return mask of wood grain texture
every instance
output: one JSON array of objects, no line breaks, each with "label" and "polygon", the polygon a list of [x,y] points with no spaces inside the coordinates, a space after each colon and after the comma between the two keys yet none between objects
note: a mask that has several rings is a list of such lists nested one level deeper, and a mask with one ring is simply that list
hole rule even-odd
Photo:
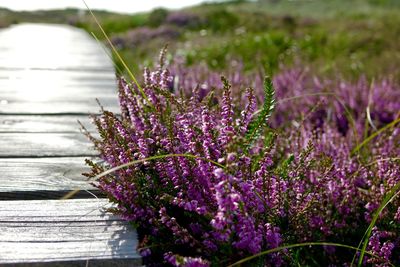
[{"label": "wood grain texture", "polygon": [[[117,113],[119,112],[116,90],[116,81],[112,61],[95,41],[84,31],[69,26],[38,24],[18,24],[0,31],[0,201],[0,265],[15,266],[141,266],[141,257],[136,253],[137,241],[136,232],[118,217],[103,211],[111,206],[107,201],[91,194],[102,197],[97,190],[92,187],[80,173],[88,171],[84,164],[84,158],[96,156],[96,152],[87,138],[80,133],[77,119],[82,121],[90,131],[94,131],[86,114],[98,113],[100,109],[94,98],[99,98],[105,108]],[[75,189],[81,190],[74,196],[82,199],[56,200],[48,200],[58,198]],[[41,201],[28,199],[46,199]]]},{"label": "wood grain texture", "polygon": [[[65,90],[61,91],[54,95],[46,94],[46,97],[40,97],[36,98],[20,96],[14,93],[2,94],[3,102],[2,107],[5,107],[9,104],[21,102],[24,103],[30,102],[35,103],[42,103],[51,102],[57,104],[57,102],[71,102],[72,106],[76,102],[85,102],[89,104],[94,103],[96,99],[109,105],[110,104],[116,105],[116,92],[102,93],[98,92],[94,87],[93,93],[89,92],[74,92],[74,90],[70,90],[66,87]],[[83,88],[79,88],[80,91]]]},{"label": "wood grain texture", "polygon": [[38,24],[19,24],[0,31],[0,60],[1,64],[0,73],[0,114],[83,114],[98,113],[99,108],[94,98],[100,99],[105,108],[115,112],[119,112],[116,91],[116,80],[112,61],[98,44],[87,34],[81,30],[69,26]]},{"label": "wood grain texture", "polygon": [[90,170],[85,164],[85,158],[77,157],[79,158],[44,158],[34,159],[30,158],[26,159],[0,159],[0,178],[2,182],[0,182],[0,191],[9,191],[15,188],[25,191],[40,189],[63,190],[68,189],[72,190],[80,187],[84,189],[91,189],[82,173]]},{"label": "wood grain texture", "polygon": [[34,159],[30,158],[14,159],[0,159],[0,200],[8,200],[17,199],[21,200],[44,199],[60,199],[68,193],[79,188],[79,192],[72,197],[75,198],[92,198],[93,194],[97,196],[104,196],[89,183],[94,181],[89,181],[81,174],[90,170],[84,163],[85,158],[77,157],[79,158],[42,158]]},{"label": "wood grain texture", "polygon": [[87,130],[91,132],[95,132],[95,128],[90,119],[88,115],[76,116],[28,116],[2,115],[0,118],[0,133],[68,133],[72,133],[70,132],[80,133],[80,125],[78,124],[78,120],[84,125]]},{"label": "wood grain texture", "polygon": [[107,200],[101,199],[88,199],[84,200],[8,201],[1,202],[0,215],[0,264],[20,263],[29,264],[36,262],[53,262],[76,264],[89,260],[112,259],[115,265],[120,258],[124,264],[128,259],[132,267],[140,265],[140,256],[136,253],[137,239],[135,231],[119,218],[105,211],[105,209],[111,207]]},{"label": "wood grain texture", "polygon": [[87,68],[94,69],[106,69],[113,70],[112,62],[104,52],[99,44],[94,41],[91,37],[82,30],[70,26],[64,25],[34,24],[18,24],[0,31],[0,40],[2,40],[0,47],[0,61],[2,65],[11,68],[21,68],[25,69],[30,68],[67,69],[83,69]]},{"label": "wood grain texture", "polygon": [[63,68],[57,69],[40,67],[42,62],[37,62],[27,70],[26,67],[19,68],[9,67],[6,65],[0,65],[0,84],[4,83],[8,83],[12,80],[18,84],[22,84],[21,81],[25,79],[38,80],[49,80],[55,85],[74,85],[97,84],[100,86],[106,84],[111,84],[115,83],[115,77],[114,70],[106,69],[101,70],[97,68],[95,69],[88,68],[83,65],[83,68],[73,69]]},{"label": "wood grain texture", "polygon": [[79,133],[0,133],[0,158],[31,157],[33,158],[38,157],[75,157],[79,156],[83,157],[88,156],[95,156],[97,154],[92,145],[83,134]]},{"label": "wood grain texture", "polygon": [[[49,101],[41,102],[23,101],[13,102],[9,102],[6,104],[0,105],[0,115],[4,114],[7,115],[20,115],[18,114],[25,115],[30,114],[35,115],[58,114],[75,114],[77,115],[99,113],[100,108],[94,99],[88,100],[83,100],[71,102],[65,101],[53,102]],[[102,100],[102,105],[108,110],[115,113],[119,113],[119,108],[117,104],[116,100],[106,101]]]}]

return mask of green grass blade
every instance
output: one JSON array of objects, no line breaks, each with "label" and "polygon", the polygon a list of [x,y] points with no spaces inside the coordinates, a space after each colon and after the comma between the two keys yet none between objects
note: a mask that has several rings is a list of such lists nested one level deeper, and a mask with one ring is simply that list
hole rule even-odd
[{"label": "green grass blade", "polygon": [[366,138],[358,145],[351,151],[351,156],[354,156],[361,148],[367,144],[374,138],[383,132],[390,128],[394,126],[398,123],[400,122],[400,118],[398,118],[385,126],[381,128],[377,131],[372,134]]},{"label": "green grass blade", "polygon": [[103,35],[112,49],[112,50],[117,57],[120,61],[132,80],[138,88],[142,95],[142,96],[146,101],[149,105],[152,105],[148,98],[147,97],[143,89],[138,82],[136,78],[123,59],[115,47],[112,43],[109,37],[94,14],[91,9],[88,5],[85,0],[82,0],[88,10],[90,14],[101,31]]},{"label": "green grass blade", "polygon": [[362,243],[363,245],[360,252],[360,255],[357,266],[361,267],[363,262],[363,259],[365,255],[367,246],[369,242],[369,238],[372,232],[373,227],[374,227],[379,217],[382,212],[390,202],[392,202],[399,194],[400,196],[400,182],[393,187],[389,193],[385,196],[383,201],[374,215],[368,228],[367,229],[366,233],[364,235],[363,240],[359,243],[361,244]]},{"label": "green grass blade", "polygon": [[[223,165],[219,163],[209,159],[194,155],[190,154],[167,154],[165,155],[159,155],[146,158],[138,160],[136,160],[117,166],[99,174],[91,179],[96,180],[104,176],[112,173],[116,171],[136,164],[141,163],[148,161],[163,159],[171,157],[184,157],[194,159],[200,159],[211,163],[216,166],[224,169],[227,168]],[[68,199],[70,198],[80,191],[80,189],[78,189],[70,192],[62,197],[61,199]]]},{"label": "green grass blade", "polygon": [[388,158],[385,158],[376,160],[365,165],[365,167],[374,165],[375,164],[382,162],[391,161],[399,161],[400,159],[400,157],[392,157]]},{"label": "green grass blade", "polygon": [[218,167],[225,169],[225,166],[220,164],[219,163],[209,159],[194,155],[190,154],[167,154],[165,155],[159,155],[146,158],[129,162],[110,169],[92,178],[93,179],[98,179],[104,176],[112,173],[116,171],[136,164],[146,162],[144,161],[149,161],[168,158],[171,157],[183,157],[195,159],[200,159],[209,162]]},{"label": "green grass blade", "polygon": [[[281,99],[275,102],[278,105],[285,102],[299,99],[311,96],[327,96],[335,98],[343,108],[345,113],[346,118],[348,119],[352,129],[355,138],[355,142],[356,142],[358,146],[358,134],[357,130],[355,126],[355,120],[347,106],[346,106],[344,102],[337,94],[330,92],[318,92],[314,93],[308,93],[291,97]],[[253,115],[254,116],[258,114],[263,110],[261,109],[256,111]]]},{"label": "green grass blade", "polygon": [[[346,248],[358,251],[362,251],[360,249],[352,246],[343,244],[326,242],[308,242],[304,243],[301,243],[283,246],[268,250],[261,252],[245,258],[230,265],[228,267],[240,266],[242,264],[246,262],[256,258],[262,256],[288,249],[299,247],[314,246],[332,246]],[[382,258],[369,252],[364,252],[367,254],[375,258],[382,259]],[[391,266],[395,266],[393,264],[389,263],[387,263]]]},{"label": "green grass blade", "polygon": [[120,73],[122,73],[122,71],[119,67],[114,61],[112,57],[112,56],[107,49],[103,44],[98,38],[93,31],[92,33],[91,31],[91,34],[96,41],[103,50],[105,53],[113,63],[113,65],[117,70]]}]

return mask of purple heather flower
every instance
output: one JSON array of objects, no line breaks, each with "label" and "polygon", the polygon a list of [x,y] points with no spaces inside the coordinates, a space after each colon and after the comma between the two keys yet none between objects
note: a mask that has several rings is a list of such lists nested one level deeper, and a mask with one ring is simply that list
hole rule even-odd
[{"label": "purple heather flower", "polygon": [[[395,127],[386,130],[353,155],[352,150],[367,136],[375,132],[373,126],[366,127],[366,106],[370,106],[370,117],[374,126],[379,127],[398,117],[399,87],[391,81],[383,80],[370,85],[362,78],[356,83],[318,79],[301,70],[285,70],[274,77],[277,98],[277,109],[270,122],[270,128],[247,150],[243,146],[248,126],[257,108],[262,106],[262,79],[256,75],[243,76],[241,66],[228,73],[232,86],[201,65],[187,68],[180,64],[167,71],[162,64],[155,71],[145,70],[143,80],[144,97],[135,85],[120,79],[119,87],[120,116],[107,111],[94,119],[101,138],[90,137],[105,164],[88,162],[93,170],[88,176],[93,178],[105,170],[134,160],[157,156],[157,160],[145,161],[101,177],[95,184],[117,204],[116,211],[125,219],[134,223],[148,236],[145,247],[151,247],[151,256],[164,255],[160,261],[179,266],[209,266],[212,260],[229,264],[256,253],[286,244],[319,240],[338,242],[349,237],[362,238],[354,229],[366,229],[374,213],[386,195],[400,180],[399,161],[394,159],[400,154],[400,131]],[[392,221],[400,222],[400,199],[394,199],[381,215],[370,239],[368,249],[379,256],[398,265],[399,234]],[[291,251],[283,251],[265,257],[265,264],[273,266],[287,265]],[[330,256],[328,264],[341,265],[351,262],[351,258]],[[190,154],[191,156],[163,157],[169,154]],[[243,92],[242,82],[254,88]],[[368,261],[374,264],[386,264],[379,261],[370,257]],[[140,252],[146,255],[150,252],[142,248]]]},{"label": "purple heather flower", "polygon": [[209,262],[199,257],[195,258],[196,257],[184,257],[176,255],[175,255],[171,252],[164,254],[164,258],[167,262],[173,266],[178,267],[206,267],[210,266]]}]

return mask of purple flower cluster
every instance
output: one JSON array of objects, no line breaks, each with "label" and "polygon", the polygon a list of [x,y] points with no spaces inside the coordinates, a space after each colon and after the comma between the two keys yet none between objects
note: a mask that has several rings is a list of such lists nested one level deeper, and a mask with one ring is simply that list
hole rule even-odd
[{"label": "purple flower cluster", "polygon": [[[390,242],[391,241],[382,242],[383,240],[384,239],[389,237],[394,234],[384,231],[378,231],[376,227],[373,229],[373,233],[369,241],[369,249],[375,253],[377,255],[386,260],[389,260],[393,250],[395,246],[394,243]],[[367,261],[371,263],[375,264],[375,266],[388,266],[388,264],[383,263],[378,260],[372,258]]]},{"label": "purple flower cluster", "polygon": [[202,26],[200,25],[205,25],[206,22],[205,19],[195,14],[190,13],[186,12],[178,11],[177,12],[173,12],[168,15],[166,19],[166,23],[174,25],[180,27],[196,28]]},{"label": "purple flower cluster", "polygon": [[[355,84],[320,81],[297,70],[289,70],[277,75],[274,80],[279,103],[269,125],[249,149],[245,145],[247,136],[256,117],[255,113],[263,98],[261,80],[257,76],[245,77],[234,71],[228,75],[230,83],[225,78],[217,80],[216,75],[196,66],[197,71],[173,65],[170,71],[160,66],[155,72],[145,70],[142,88],[121,79],[119,83],[120,116],[107,111],[94,119],[101,139],[91,138],[107,166],[88,161],[93,170],[88,176],[95,177],[107,169],[134,161],[141,161],[99,178],[96,185],[116,203],[118,214],[138,227],[141,238],[140,253],[153,259],[148,265],[167,264],[178,266],[217,266],[226,265],[251,255],[287,244],[316,241],[343,243],[357,246],[382,199],[400,180],[400,131],[395,126],[387,130],[354,154],[352,150],[363,138],[399,116],[399,88],[389,81],[377,82],[369,85],[362,79]],[[379,258],[368,257],[367,262],[375,264],[400,263],[400,208],[400,201],[397,197],[381,215],[367,248]],[[322,264],[341,265],[352,261],[353,251],[347,251],[341,256],[335,255],[336,250],[329,247],[325,250],[316,248],[303,251]],[[284,250],[254,259],[250,264],[272,266],[289,265],[293,259],[292,250]],[[250,79],[254,88],[243,89],[241,85]]]},{"label": "purple flower cluster", "polygon": [[[299,118],[299,114],[309,116],[316,126],[321,126],[325,122],[334,123],[340,132],[345,135],[354,126],[359,133],[364,132],[365,120],[369,121],[369,127],[375,130],[394,120],[400,116],[400,87],[392,79],[383,79],[370,82],[364,77],[355,82],[324,80],[314,77],[308,69],[293,68],[283,70],[274,76],[274,84],[278,101],[276,111],[271,121],[271,127],[280,127],[291,123]],[[203,97],[211,91],[213,87],[218,87],[222,86],[219,73],[211,71],[204,65],[197,65],[190,67],[186,67],[181,59],[177,58],[174,63],[169,69],[174,79],[174,89],[182,89],[188,97],[196,86]],[[263,91],[263,75],[246,74],[241,63],[233,61],[230,69],[225,75],[231,83],[234,102],[239,106],[246,106],[246,99],[243,94],[243,84],[255,87],[255,95],[258,105],[262,104],[264,98]]]}]

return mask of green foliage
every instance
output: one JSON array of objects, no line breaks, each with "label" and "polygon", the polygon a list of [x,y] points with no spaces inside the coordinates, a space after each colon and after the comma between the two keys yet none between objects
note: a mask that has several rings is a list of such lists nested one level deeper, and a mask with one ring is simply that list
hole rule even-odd
[{"label": "green foliage", "polygon": [[152,27],[157,27],[164,23],[167,17],[169,12],[166,9],[162,8],[157,8],[150,12],[148,20],[148,25]]},{"label": "green foliage", "polygon": [[239,18],[233,13],[225,9],[217,9],[212,11],[205,14],[205,16],[207,23],[207,28],[214,32],[224,32],[231,29],[236,27],[239,21]]},{"label": "green foliage", "polygon": [[389,6],[398,7],[400,6],[400,2],[397,0],[368,0],[368,2],[374,5],[381,6]]},{"label": "green foliage", "polygon": [[[230,265],[228,267],[240,266],[244,266],[242,265],[247,262],[266,255],[276,252],[289,249],[306,247],[308,249],[314,246],[319,247],[324,246],[324,247],[328,246],[338,248],[343,248],[354,251],[358,252],[362,251],[360,249],[349,245],[337,243],[323,242],[305,242],[307,243],[302,243],[294,244],[283,246],[268,250],[262,252],[245,258]],[[380,258],[373,254],[367,251],[364,253],[371,257]],[[389,264],[389,266],[394,266],[391,264]]]},{"label": "green foliage", "polygon": [[264,87],[265,99],[262,110],[258,115],[257,118],[251,121],[248,127],[248,130],[246,134],[245,141],[246,147],[249,148],[254,141],[258,139],[262,132],[269,118],[272,114],[275,107],[275,90],[273,86],[272,80],[267,76],[264,81]]},{"label": "green foliage", "polygon": [[262,34],[249,34],[245,36],[236,37],[234,36],[226,38],[229,40],[224,40],[220,42],[214,42],[210,45],[196,49],[187,54],[187,58],[188,62],[206,61],[213,69],[223,69],[226,67],[226,63],[233,59],[239,60],[243,62],[246,68],[251,69],[256,67],[263,66],[269,70],[276,70],[279,66],[279,64],[289,51],[294,42],[281,31]]},{"label": "green foliage", "polygon": [[[196,16],[198,21],[190,27],[182,27],[182,38],[170,43],[170,51],[184,55],[189,64],[205,62],[214,69],[223,70],[231,59],[242,61],[246,70],[267,69],[271,75],[282,65],[288,66],[301,61],[322,75],[337,75],[338,70],[347,77],[353,78],[363,72],[368,76],[386,74],[398,75],[400,71],[400,42],[397,41],[400,34],[400,2],[395,0],[355,0],[351,1],[339,0],[321,1],[275,1],[269,0],[256,2],[240,1],[224,1],[217,3],[209,3],[178,11]],[[9,23],[30,21],[34,22],[69,23],[101,36],[98,28],[86,14],[82,15],[75,9],[38,12],[15,12],[7,10],[0,10],[0,27],[9,25]],[[157,27],[164,24],[169,11],[162,9],[156,9],[149,13],[126,15],[100,11],[94,11],[105,31],[111,37],[121,34],[135,28],[145,26]],[[146,64],[153,61],[156,51],[166,43],[152,41],[136,46],[134,51],[121,50],[121,54],[126,56],[128,66],[133,69],[137,68],[137,62]]]}]

